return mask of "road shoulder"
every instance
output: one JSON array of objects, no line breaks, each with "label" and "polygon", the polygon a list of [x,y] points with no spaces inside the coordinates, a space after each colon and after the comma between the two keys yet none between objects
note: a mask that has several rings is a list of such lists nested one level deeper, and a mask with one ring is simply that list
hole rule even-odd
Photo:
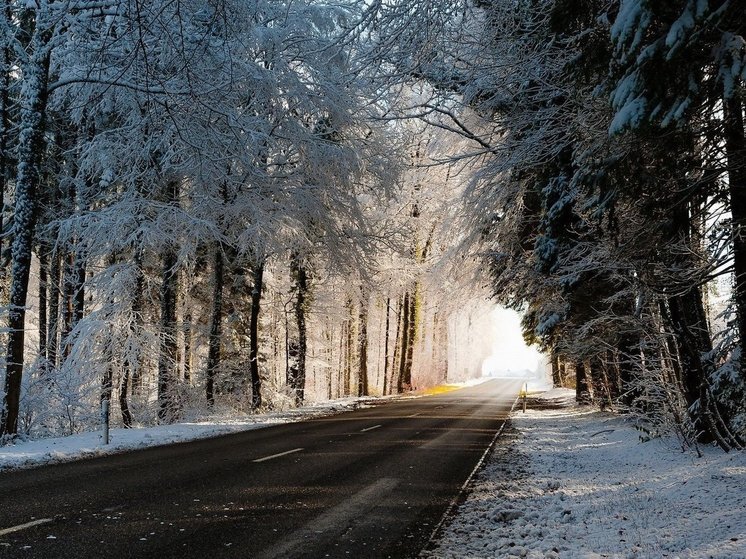
[{"label": "road shoulder", "polygon": [[715,448],[705,448],[700,459],[692,451],[683,452],[675,439],[665,437],[649,440],[626,418],[584,407],[576,407],[570,398],[558,399],[550,397],[532,399],[525,415],[517,408],[483,469],[477,475],[466,500],[422,557],[435,558],[527,557],[531,559],[608,558],[638,559],[656,557],[687,559],[706,557],[725,559],[746,557],[746,454],[725,454]]}]

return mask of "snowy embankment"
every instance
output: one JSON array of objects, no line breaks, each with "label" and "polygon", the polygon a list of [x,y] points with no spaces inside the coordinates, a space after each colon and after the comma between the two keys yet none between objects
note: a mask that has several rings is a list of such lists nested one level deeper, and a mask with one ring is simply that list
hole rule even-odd
[{"label": "snowy embankment", "polygon": [[533,400],[528,412],[514,411],[509,427],[473,484],[471,493],[426,556],[436,558],[507,558],[512,557],[578,559],[719,558],[746,559],[746,453],[725,454],[716,448],[703,448],[701,459],[692,451],[682,452],[675,439],[660,438],[641,443],[641,433],[625,418],[573,405],[572,392],[554,390]]}]

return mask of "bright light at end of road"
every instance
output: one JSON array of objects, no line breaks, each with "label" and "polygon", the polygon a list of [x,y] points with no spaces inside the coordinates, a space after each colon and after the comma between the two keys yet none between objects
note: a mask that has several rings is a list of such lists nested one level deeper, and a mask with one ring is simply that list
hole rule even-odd
[{"label": "bright light at end of road", "polygon": [[482,376],[503,376],[527,378],[535,376],[539,368],[543,369],[544,357],[537,349],[527,346],[522,337],[519,314],[514,311],[497,306],[491,313],[493,342],[492,353],[484,362],[482,366]]}]

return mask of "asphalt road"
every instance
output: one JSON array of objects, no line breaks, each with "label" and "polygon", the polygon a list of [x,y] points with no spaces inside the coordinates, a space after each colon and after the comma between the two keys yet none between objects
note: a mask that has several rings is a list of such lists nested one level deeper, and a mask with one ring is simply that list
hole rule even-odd
[{"label": "asphalt road", "polygon": [[212,439],[142,450],[113,456],[0,474],[0,532],[27,524],[32,525],[0,536],[0,557],[46,558],[167,557],[315,558],[336,557],[404,558],[417,555],[502,425],[519,389],[518,382],[494,381],[436,396],[401,400],[324,418],[266,428]]}]

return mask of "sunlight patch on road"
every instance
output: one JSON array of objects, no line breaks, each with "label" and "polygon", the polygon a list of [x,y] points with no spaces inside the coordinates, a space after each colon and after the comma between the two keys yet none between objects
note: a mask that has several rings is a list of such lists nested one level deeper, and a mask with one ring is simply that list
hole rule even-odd
[{"label": "sunlight patch on road", "polygon": [[456,385],[446,384],[432,387],[422,390],[421,393],[426,396],[431,395],[436,395],[451,392],[465,387],[461,385]]}]

